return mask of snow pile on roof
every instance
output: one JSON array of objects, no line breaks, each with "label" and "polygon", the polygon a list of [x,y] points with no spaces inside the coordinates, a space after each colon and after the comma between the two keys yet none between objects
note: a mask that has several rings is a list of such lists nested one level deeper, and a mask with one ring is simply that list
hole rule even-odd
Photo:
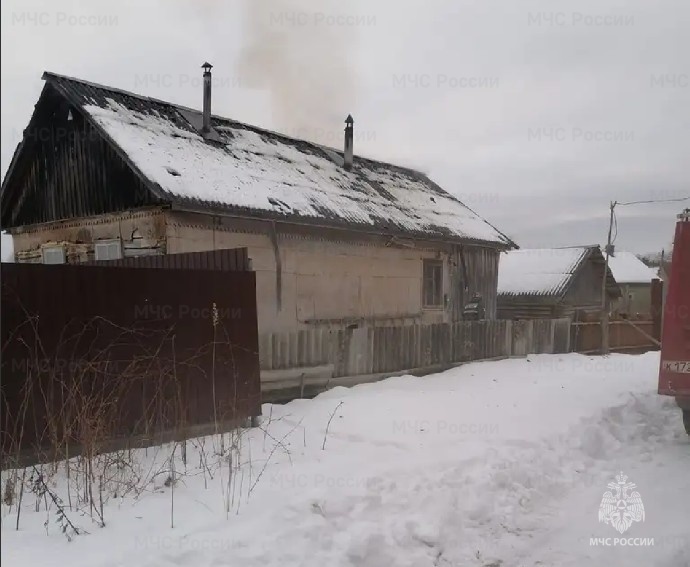
[{"label": "snow pile on roof", "polygon": [[506,295],[560,295],[565,289],[571,277],[579,265],[590,251],[590,247],[570,247],[566,248],[522,249],[505,252],[500,255],[498,282],[498,293]]},{"label": "snow pile on roof", "polygon": [[242,212],[254,211],[275,217],[287,216],[340,225],[354,225],[379,231],[398,231],[503,244],[512,244],[508,238],[459,201],[438,187],[421,173],[355,156],[353,169],[347,172],[342,166],[342,156],[333,150],[213,116],[213,128],[220,142],[211,142],[200,136],[187,119],[195,112],[156,101],[133,101],[133,96],[111,93],[101,100],[85,98],[84,108],[144,174],[174,200],[229,208]]},{"label": "snow pile on roof", "polygon": [[647,266],[638,258],[633,253],[624,251],[615,251],[614,255],[609,257],[609,267],[615,279],[619,283],[650,283],[652,279],[658,279],[659,277],[657,273],[654,269]]}]

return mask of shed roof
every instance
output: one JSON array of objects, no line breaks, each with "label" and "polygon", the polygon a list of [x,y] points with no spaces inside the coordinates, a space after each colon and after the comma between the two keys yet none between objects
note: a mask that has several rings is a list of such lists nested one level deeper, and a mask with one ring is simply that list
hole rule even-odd
[{"label": "shed roof", "polygon": [[93,83],[46,72],[43,78],[82,112],[124,156],[157,197],[185,210],[222,211],[243,216],[296,221],[327,226],[352,228],[436,239],[466,241],[504,248],[515,246],[509,238],[423,174],[414,170],[356,156],[351,171],[344,170],[342,151],[259,128],[227,118],[212,116],[212,136],[200,134],[201,114],[196,110]]},{"label": "shed roof", "polygon": [[[498,296],[508,297],[515,296],[539,298],[549,297],[558,298],[562,297],[583,265],[588,261],[592,261],[603,266],[604,259],[598,246],[578,246],[574,247],[508,250],[500,255],[498,285]],[[618,296],[620,291],[609,270],[607,277],[607,289],[609,293]]]}]

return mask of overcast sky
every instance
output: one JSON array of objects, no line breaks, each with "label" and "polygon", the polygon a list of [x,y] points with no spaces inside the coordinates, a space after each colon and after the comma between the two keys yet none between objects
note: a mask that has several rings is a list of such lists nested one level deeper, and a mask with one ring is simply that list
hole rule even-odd
[{"label": "overcast sky", "polygon": [[[338,146],[342,143],[342,121],[349,112],[355,117],[355,153],[420,169],[525,247],[603,243],[606,238],[609,201],[663,200],[690,197],[690,3],[686,0],[473,1],[329,0],[120,0],[116,1],[2,0],[2,166],[3,176],[42,87],[41,72],[49,70],[200,108],[202,97],[199,66],[206,59],[214,65],[213,113]],[[676,215],[687,202],[619,207],[617,247],[640,253],[658,250],[670,244]]]}]

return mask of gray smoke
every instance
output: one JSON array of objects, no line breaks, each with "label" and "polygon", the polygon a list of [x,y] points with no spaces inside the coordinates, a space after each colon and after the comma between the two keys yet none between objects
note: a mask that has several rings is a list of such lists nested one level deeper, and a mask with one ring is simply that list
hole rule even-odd
[{"label": "gray smoke", "polygon": [[354,15],[347,13],[347,2],[332,0],[246,0],[244,4],[244,42],[238,65],[238,74],[249,87],[270,90],[273,120],[276,129],[289,135],[336,147],[342,146],[344,120],[349,112],[353,112],[355,91],[355,76],[350,66],[350,59],[355,49],[356,33]]}]

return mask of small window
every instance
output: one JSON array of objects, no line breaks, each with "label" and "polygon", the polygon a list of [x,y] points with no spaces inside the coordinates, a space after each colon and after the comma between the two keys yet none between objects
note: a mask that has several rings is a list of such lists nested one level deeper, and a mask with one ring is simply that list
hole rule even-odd
[{"label": "small window", "polygon": [[424,307],[441,307],[443,302],[443,264],[441,261],[427,260],[423,260],[423,303]]},{"label": "small window", "polygon": [[66,263],[65,250],[63,246],[52,246],[48,247],[42,247],[42,260],[44,264],[62,264]]},{"label": "small window", "polygon": [[95,260],[113,260],[120,259],[122,256],[120,240],[109,240],[107,241],[101,241],[96,243],[94,248]]}]

